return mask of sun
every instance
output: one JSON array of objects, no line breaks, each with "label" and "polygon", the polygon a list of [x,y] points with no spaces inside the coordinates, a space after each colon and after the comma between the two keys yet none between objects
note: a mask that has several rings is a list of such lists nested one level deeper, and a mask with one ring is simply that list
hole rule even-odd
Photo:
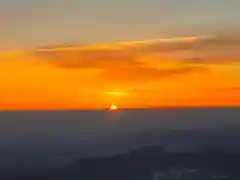
[{"label": "sun", "polygon": [[119,109],[117,105],[110,105],[109,110],[111,111],[115,111]]}]

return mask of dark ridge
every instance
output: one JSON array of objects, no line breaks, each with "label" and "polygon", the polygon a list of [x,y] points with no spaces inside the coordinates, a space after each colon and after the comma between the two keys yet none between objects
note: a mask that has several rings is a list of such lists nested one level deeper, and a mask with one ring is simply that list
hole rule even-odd
[{"label": "dark ridge", "polygon": [[[190,170],[193,169],[207,176],[213,175],[220,172],[223,176],[232,177],[229,179],[239,179],[240,177],[239,173],[238,173],[240,165],[240,152],[233,154],[229,152],[217,150],[217,153],[214,149],[210,152],[198,153],[168,153],[160,147],[149,146],[133,150],[125,154],[121,154],[111,157],[84,158],[77,161],[73,164],[65,168],[53,170],[43,174],[34,175],[22,178],[26,180],[75,180],[79,179],[84,180],[108,180],[112,179],[123,180],[135,180],[139,179],[144,180],[153,180],[152,172],[166,172],[172,169],[186,169]],[[14,180],[21,180],[21,178],[17,179],[11,179]]]}]

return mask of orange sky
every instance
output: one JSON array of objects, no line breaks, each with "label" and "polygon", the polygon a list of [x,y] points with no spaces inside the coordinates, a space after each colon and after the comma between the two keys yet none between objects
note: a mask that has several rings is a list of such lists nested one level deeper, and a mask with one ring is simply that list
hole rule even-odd
[{"label": "orange sky", "polygon": [[193,38],[187,38],[171,39],[171,41],[162,40],[126,42],[122,43],[104,44],[80,46],[66,47],[59,48],[55,47],[44,49],[8,52],[0,53],[0,74],[1,78],[0,87],[0,109],[67,109],[90,108],[103,108],[107,107],[111,104],[115,104],[121,107],[152,107],[175,106],[240,106],[240,67],[239,54],[232,49],[238,48],[240,43],[221,37],[206,39],[203,37],[195,37]]}]

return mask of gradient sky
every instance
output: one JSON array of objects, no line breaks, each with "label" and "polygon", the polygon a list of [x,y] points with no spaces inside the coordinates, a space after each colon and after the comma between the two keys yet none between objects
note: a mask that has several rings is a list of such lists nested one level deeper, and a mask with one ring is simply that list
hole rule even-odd
[{"label": "gradient sky", "polygon": [[[240,100],[240,35],[238,31],[240,27],[239,21],[240,14],[239,10],[240,2],[236,0],[203,0],[199,1],[185,0],[155,0],[149,1],[145,0],[123,0],[119,1],[107,0],[100,0],[96,1],[86,0],[79,1],[75,0],[37,0],[1,0],[0,5],[0,20],[1,25],[0,32],[0,75],[1,79],[0,86],[0,109],[40,109],[85,108],[100,108],[107,107],[111,104],[116,104],[122,107],[150,107],[173,106],[240,106]],[[66,46],[70,43],[76,45]]]},{"label": "gradient sky", "polygon": [[1,83],[0,96],[2,109],[37,109],[106,108],[111,104],[115,104],[121,107],[151,107],[174,106],[239,106],[240,100],[240,54],[239,50],[240,44],[240,38],[237,36],[226,36],[206,37],[196,36],[194,37],[185,37],[165,39],[159,39],[140,41],[131,41],[115,43],[101,44],[65,46],[43,48],[21,51],[13,51],[0,54],[0,69]]},{"label": "gradient sky", "polygon": [[122,41],[138,39],[153,38],[158,38],[163,36],[196,34],[206,34],[225,31],[236,31],[240,28],[239,19],[240,14],[239,10],[240,2],[237,0],[203,0],[199,1],[187,0],[115,0],[80,0],[82,1],[74,0],[14,0],[1,0],[0,5],[0,21],[1,25],[0,34],[1,41],[0,45],[0,49],[6,49],[20,47],[34,47],[52,44],[75,43],[98,42],[104,42],[120,40]]}]

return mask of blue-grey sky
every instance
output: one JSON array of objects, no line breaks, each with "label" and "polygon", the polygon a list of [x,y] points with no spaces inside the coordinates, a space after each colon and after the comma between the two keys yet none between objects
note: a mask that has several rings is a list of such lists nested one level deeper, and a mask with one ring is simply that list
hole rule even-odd
[{"label": "blue-grey sky", "polygon": [[240,0],[144,0],[20,0],[0,0],[0,37],[1,41],[0,48],[7,47],[27,47],[57,44],[70,43],[104,42],[108,41],[141,39],[150,38],[158,38],[162,36],[198,34],[211,34],[215,32],[230,30],[236,31],[240,26],[239,20],[240,14],[239,8],[240,4]]}]

